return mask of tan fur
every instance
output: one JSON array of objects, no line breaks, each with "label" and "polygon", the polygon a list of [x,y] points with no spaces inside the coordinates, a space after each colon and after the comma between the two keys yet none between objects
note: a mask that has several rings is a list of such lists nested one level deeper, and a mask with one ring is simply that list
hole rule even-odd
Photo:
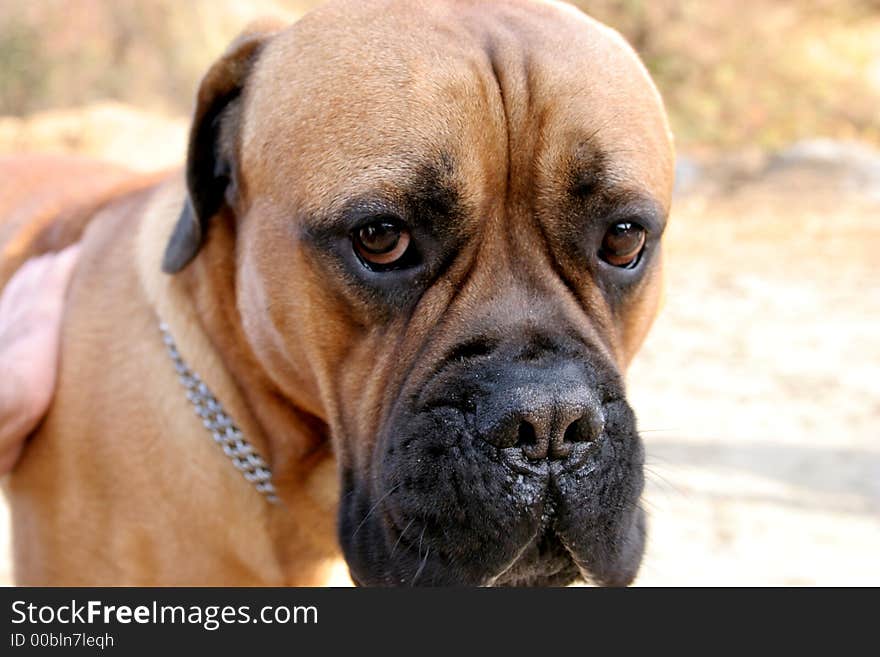
[{"label": "tan fur", "polygon": [[[71,287],[64,327],[60,376],[55,402],[7,485],[13,513],[16,579],[23,584],[319,584],[328,581],[340,559],[335,534],[336,460],[362,468],[381,419],[407,371],[415,377],[426,356],[446,350],[474,322],[521,315],[537,303],[519,282],[524,276],[558,303],[554,312],[594,336],[623,370],[639,346],[656,310],[661,278],[658,266],[620,318],[612,316],[594,285],[576,300],[552,274],[533,222],[534,210],[553,203],[575,130],[606,150],[620,182],[651,196],[668,211],[673,155],[662,105],[643,68],[618,35],[566,7],[552,3],[410,2],[334,2],[267,40],[245,89],[237,146],[241,175],[238,197],[212,220],[206,243],[195,261],[175,277],[160,273],[158,264],[186,194],[181,174],[172,174],[159,184],[116,197],[88,215],[82,258]],[[316,255],[295,242],[298,217],[311,212],[331,213],[355,193],[393,185],[443,150],[450,154],[479,238],[474,240],[407,319],[371,325],[372,309],[334,289]],[[186,399],[164,350],[157,328],[160,318],[169,324],[185,359],[199,372],[251,440],[271,461],[283,506],[271,507],[246,483],[206,433]],[[18,219],[14,236],[1,241],[0,275],[42,248]],[[46,168],[40,189],[50,191],[66,171]],[[493,67],[510,106],[499,105]],[[18,198],[0,207],[1,216],[26,202]],[[492,62],[473,42],[491,43]],[[363,25],[384,33],[363,40]],[[529,85],[532,105],[516,103]],[[511,124],[511,142],[500,129]]]}]

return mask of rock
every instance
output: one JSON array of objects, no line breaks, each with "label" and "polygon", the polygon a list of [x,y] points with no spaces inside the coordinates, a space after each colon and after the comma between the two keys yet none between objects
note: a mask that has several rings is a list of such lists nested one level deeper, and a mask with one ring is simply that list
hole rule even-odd
[{"label": "rock", "polygon": [[674,191],[674,195],[684,195],[694,190],[703,177],[703,167],[694,159],[684,155],[678,155],[676,159]]},{"label": "rock", "polygon": [[773,155],[769,160],[765,173],[771,175],[787,174],[796,171],[805,171],[824,176],[849,189],[856,189],[880,200],[880,151],[865,143],[822,138],[799,141]]}]

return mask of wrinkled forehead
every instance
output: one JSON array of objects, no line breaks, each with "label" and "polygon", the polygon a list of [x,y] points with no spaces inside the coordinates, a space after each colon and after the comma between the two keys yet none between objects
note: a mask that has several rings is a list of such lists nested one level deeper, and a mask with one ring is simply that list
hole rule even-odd
[{"label": "wrinkled forehead", "polygon": [[659,96],[638,58],[617,34],[567,6],[537,2],[464,2],[335,3],[311,14],[272,40],[264,51],[246,88],[242,148],[243,170],[256,178],[247,183],[262,188],[283,184],[293,201],[324,208],[343,202],[348,195],[385,183],[390,186],[442,162],[475,190],[502,183],[518,160],[542,161],[551,170],[557,162],[587,169],[601,161],[604,174],[623,184],[641,189],[668,210],[673,166],[668,127]]}]

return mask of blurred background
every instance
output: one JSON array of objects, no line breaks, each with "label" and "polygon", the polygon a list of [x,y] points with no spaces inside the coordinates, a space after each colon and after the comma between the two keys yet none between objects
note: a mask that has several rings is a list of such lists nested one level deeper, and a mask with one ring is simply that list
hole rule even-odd
[{"label": "blurred background", "polygon": [[[645,585],[880,585],[880,224],[880,0],[587,0],[573,3],[623,33],[640,53],[666,99],[679,151],[675,203],[667,239],[667,304],[627,379],[647,448],[647,508],[651,517],[649,549],[637,583]],[[0,155],[29,151],[81,153],[148,171],[182,161],[191,102],[201,73],[250,19],[268,14],[293,19],[319,1],[275,0],[0,0]],[[4,553],[0,550],[0,582],[11,579]],[[0,508],[0,541],[9,526]]]}]

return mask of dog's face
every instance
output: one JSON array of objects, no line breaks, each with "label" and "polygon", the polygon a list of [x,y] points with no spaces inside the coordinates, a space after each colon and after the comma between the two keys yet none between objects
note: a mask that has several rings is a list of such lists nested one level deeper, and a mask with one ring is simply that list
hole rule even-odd
[{"label": "dog's face", "polygon": [[[353,577],[359,584],[565,584],[581,576],[602,584],[626,584],[634,578],[643,550],[645,523],[638,503],[642,489],[642,448],[621,376],[648,329],[660,297],[660,241],[669,205],[673,166],[667,125],[659,97],[633,52],[613,33],[563,5],[520,2],[369,3],[327,6],[282,33],[247,37],[203,83],[191,153],[189,177],[196,220],[226,209],[237,227],[237,301],[246,336],[265,369],[294,403],[324,418],[331,428],[341,479],[339,537]],[[209,170],[192,162],[201,144],[212,143]],[[178,225],[177,245],[199,241]]]}]

